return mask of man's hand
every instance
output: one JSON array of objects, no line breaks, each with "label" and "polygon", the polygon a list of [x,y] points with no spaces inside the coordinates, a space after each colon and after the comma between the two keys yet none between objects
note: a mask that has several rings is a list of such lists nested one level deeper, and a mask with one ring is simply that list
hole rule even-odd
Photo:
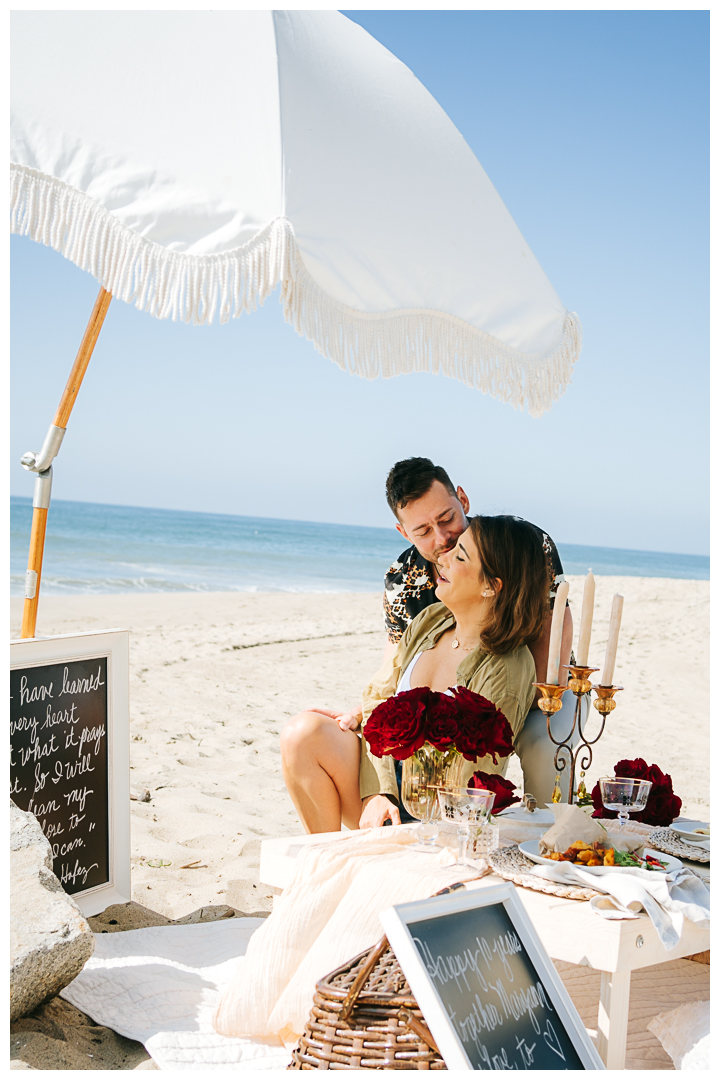
[{"label": "man's hand", "polygon": [[363,809],[359,824],[359,828],[372,828],[382,826],[386,820],[395,825],[400,825],[400,814],[398,808],[386,797],[382,795],[374,795],[363,800]]}]

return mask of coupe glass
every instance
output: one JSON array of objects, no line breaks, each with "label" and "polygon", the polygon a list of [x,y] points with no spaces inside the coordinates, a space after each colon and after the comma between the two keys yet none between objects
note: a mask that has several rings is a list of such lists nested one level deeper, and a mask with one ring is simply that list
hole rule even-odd
[{"label": "coupe glass", "polygon": [[495,796],[494,792],[477,788],[442,788],[437,791],[442,819],[457,826],[457,832],[460,842],[459,865],[474,865],[467,857],[467,850],[471,827],[478,828],[488,824]]},{"label": "coupe glass", "polygon": [[618,827],[623,828],[628,822],[630,813],[640,812],[645,808],[652,785],[650,781],[616,777],[599,780],[602,800],[603,804],[606,809],[618,812]]}]

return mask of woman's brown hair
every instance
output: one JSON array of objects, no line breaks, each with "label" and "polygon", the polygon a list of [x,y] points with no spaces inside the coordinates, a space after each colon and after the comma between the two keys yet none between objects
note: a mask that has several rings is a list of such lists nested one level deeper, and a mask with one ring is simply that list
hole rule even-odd
[{"label": "woman's brown hair", "polygon": [[491,516],[478,515],[469,519],[470,532],[479,554],[484,579],[491,587],[498,579],[502,582],[487,623],[482,626],[482,643],[491,654],[506,654],[524,644],[529,644],[540,638],[549,610],[550,579],[540,531],[528,521],[507,515]]}]

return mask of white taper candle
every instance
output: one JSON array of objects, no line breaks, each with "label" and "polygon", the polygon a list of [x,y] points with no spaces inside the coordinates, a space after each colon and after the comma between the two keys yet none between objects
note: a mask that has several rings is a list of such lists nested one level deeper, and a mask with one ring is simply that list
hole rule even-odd
[{"label": "white taper candle", "polygon": [[548,684],[559,685],[559,677],[561,653],[563,623],[566,604],[569,591],[569,584],[566,580],[558,585],[554,604],[551,627],[548,655],[548,660],[546,681]]},{"label": "white taper candle", "polygon": [[595,592],[595,581],[591,570],[589,569],[584,585],[582,606],[576,663],[579,666],[587,666],[593,617]]},{"label": "white taper candle", "polygon": [[624,597],[620,594],[615,594],[613,598],[609,632],[604,663],[601,675],[600,686],[611,686],[615,667],[619,633],[623,609]]}]

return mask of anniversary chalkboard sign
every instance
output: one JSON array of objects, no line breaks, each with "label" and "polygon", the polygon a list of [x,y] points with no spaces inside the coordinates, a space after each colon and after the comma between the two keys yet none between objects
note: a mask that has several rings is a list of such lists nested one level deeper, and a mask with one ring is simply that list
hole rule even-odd
[{"label": "anniversary chalkboard sign", "polygon": [[381,915],[383,925],[449,1069],[496,1070],[575,1070],[604,1068],[573,1005],[510,885],[451,895],[397,907]]},{"label": "anniversary chalkboard sign", "polygon": [[128,753],[123,746],[128,740],[127,707],[127,631],[110,632],[14,642],[11,647],[10,699],[11,797],[20,809],[34,813],[51,845],[54,871],[65,890],[79,901],[86,895],[94,898],[81,906],[87,913],[129,896],[129,809],[123,810],[122,799],[129,800]]}]

